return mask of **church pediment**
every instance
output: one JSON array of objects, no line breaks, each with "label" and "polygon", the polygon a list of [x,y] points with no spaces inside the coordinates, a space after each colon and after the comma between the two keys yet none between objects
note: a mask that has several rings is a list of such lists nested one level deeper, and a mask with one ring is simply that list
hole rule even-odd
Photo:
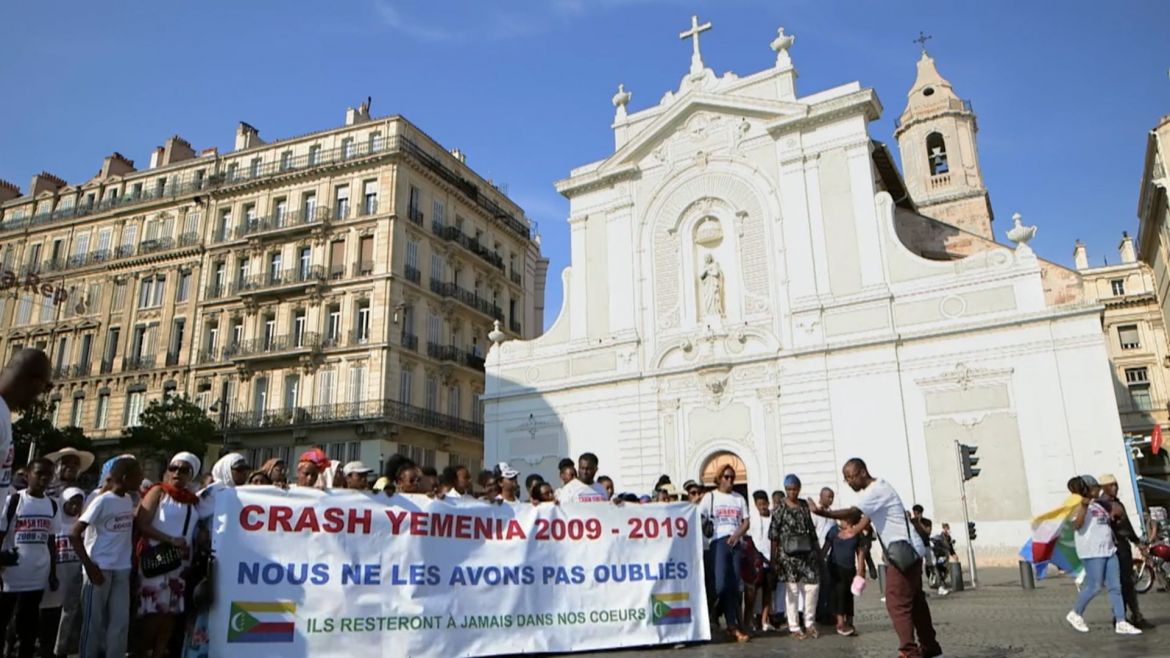
[{"label": "church pediment", "polygon": [[586,171],[557,183],[558,191],[568,196],[601,183],[612,182],[634,175],[648,158],[662,158],[664,149],[675,143],[694,145],[712,141],[719,149],[738,148],[740,142],[776,123],[798,121],[809,114],[809,106],[795,102],[690,92],[663,110],[611,156]]}]

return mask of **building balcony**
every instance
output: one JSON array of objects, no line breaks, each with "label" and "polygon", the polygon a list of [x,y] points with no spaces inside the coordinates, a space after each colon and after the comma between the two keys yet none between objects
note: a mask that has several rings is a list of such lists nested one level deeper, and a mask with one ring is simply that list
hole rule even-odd
[{"label": "building balcony", "polygon": [[278,410],[260,410],[237,412],[229,415],[228,431],[246,432],[261,431],[282,428],[323,426],[375,422],[385,422],[408,426],[438,434],[456,434],[464,437],[483,440],[483,424],[443,414],[393,400],[384,399],[289,408]]},{"label": "building balcony", "polygon": [[373,275],[374,271],[374,261],[362,261],[358,263],[355,263],[352,267],[352,276],[356,277]]},{"label": "building balcony", "polygon": [[486,262],[504,272],[504,264],[503,259],[498,253],[480,244],[477,239],[466,235],[456,226],[447,226],[435,221],[432,225],[432,233],[446,241],[457,243]]},{"label": "building balcony", "polygon": [[[196,365],[205,365],[219,363],[221,362],[221,357],[220,350],[214,347],[198,350],[195,356],[194,363]],[[225,355],[223,358],[227,358]]]},{"label": "building balcony", "polygon": [[[259,238],[269,238],[284,237],[302,232],[327,223],[331,218],[330,208],[314,206],[295,211],[280,213],[261,219],[246,220],[234,230],[235,239],[254,237]],[[225,237],[225,233],[221,232],[218,237]]]},{"label": "building balcony", "polygon": [[112,358],[107,360],[102,360],[100,364],[100,374],[109,374],[113,372],[115,363]]},{"label": "building balcony", "polygon": [[418,336],[410,333],[404,333],[402,336],[401,344],[404,349],[406,349],[417,352],[418,350]]},{"label": "building balcony", "polygon": [[54,368],[53,373],[54,380],[64,380],[75,379],[87,376],[91,373],[91,365],[87,362],[70,365],[59,365]]},{"label": "building balcony", "polygon": [[154,368],[156,360],[155,355],[140,355],[135,357],[124,357],[122,363],[122,371],[127,372],[149,370]]},{"label": "building balcony", "polygon": [[446,298],[454,299],[475,310],[491,318],[503,320],[502,309],[474,293],[463,288],[452,282],[445,282],[431,277],[430,282],[430,288],[432,292]]},{"label": "building balcony", "polygon": [[118,209],[175,199],[197,193],[211,186],[212,180],[193,173],[161,187],[155,186],[150,189],[134,190],[132,186],[123,195],[108,197],[98,202],[76,206],[61,207],[51,212],[43,212],[35,215],[9,219],[0,223],[0,232],[15,230],[65,222]]},{"label": "building balcony", "polygon": [[308,268],[292,268],[275,272],[267,272],[250,276],[233,285],[232,294],[243,296],[255,296],[285,293],[291,289],[322,284],[325,279],[323,266],[312,266]]},{"label": "building balcony", "polygon": [[350,332],[348,338],[348,345],[352,347],[355,346],[361,346],[370,344],[376,340],[372,333],[370,332],[369,327],[356,329]]},{"label": "building balcony", "polygon": [[421,272],[415,267],[407,265],[404,268],[404,275],[407,280],[417,285],[421,283]]},{"label": "building balcony", "polygon": [[299,334],[290,334],[264,337],[242,341],[237,345],[225,349],[224,357],[240,362],[261,360],[312,353],[321,349],[321,342],[320,335],[315,332],[306,332]]},{"label": "building balcony", "polygon": [[370,199],[367,199],[362,202],[358,209],[357,216],[362,217],[372,216],[378,213],[379,207],[378,199],[374,198]]},{"label": "building balcony", "polygon": [[431,358],[441,361],[456,362],[461,361],[461,350],[451,345],[444,345],[427,342],[427,355]]},{"label": "building balcony", "polygon": [[930,176],[929,185],[932,190],[948,187],[951,183],[951,173],[947,172]]},{"label": "building balcony", "polygon": [[168,367],[176,366],[179,365],[180,358],[180,354],[172,352],[167,352],[165,356],[165,365]]}]

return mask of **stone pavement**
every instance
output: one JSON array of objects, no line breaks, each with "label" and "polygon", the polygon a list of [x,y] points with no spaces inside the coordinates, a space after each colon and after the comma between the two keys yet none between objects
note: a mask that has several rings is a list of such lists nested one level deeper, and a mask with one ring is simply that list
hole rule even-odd
[{"label": "stone pavement", "polygon": [[[1064,577],[1037,581],[1036,591],[1021,590],[1015,569],[989,569],[980,571],[981,587],[941,597],[933,594],[929,600],[940,642],[948,658],[997,658],[1017,655],[1022,658],[1139,658],[1170,655],[1170,593],[1153,590],[1139,598],[1144,614],[1159,627],[1135,637],[1116,636],[1111,629],[1111,616],[1105,592],[1093,600],[1084,616],[1092,631],[1084,635],[1073,630],[1064,619],[1075,599],[1076,591],[1071,578]],[[897,656],[897,642],[876,586],[873,582],[858,602],[856,623],[860,635],[852,638],[837,637],[834,627],[822,627],[820,639],[801,641],[777,633],[755,638],[749,643],[738,645],[723,641],[677,649],[668,647],[589,654],[609,658],[707,658],[777,656],[860,658]]]}]

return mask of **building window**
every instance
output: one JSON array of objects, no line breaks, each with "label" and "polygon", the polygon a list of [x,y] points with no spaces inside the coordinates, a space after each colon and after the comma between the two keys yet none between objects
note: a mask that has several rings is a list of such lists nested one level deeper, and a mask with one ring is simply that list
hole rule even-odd
[{"label": "building window", "polygon": [[358,271],[355,273],[363,276],[372,274],[374,267],[374,258],[373,254],[374,242],[374,237],[370,235],[360,237],[359,244],[359,252]]},{"label": "building window", "polygon": [[1153,407],[1148,378],[1148,370],[1144,367],[1125,369],[1125,379],[1129,391],[1133,410],[1150,411]]},{"label": "building window", "polygon": [[362,204],[363,214],[368,215],[376,213],[378,206],[378,184],[376,180],[363,181],[363,197]]},{"label": "building window", "polygon": [[1119,340],[1121,349],[1126,350],[1140,349],[1140,341],[1137,325],[1126,325],[1118,327]]},{"label": "building window", "polygon": [[358,303],[356,318],[355,339],[360,343],[365,343],[369,341],[370,335],[370,317],[371,309],[368,301]]},{"label": "building window", "polygon": [[330,369],[322,369],[316,375],[317,397],[317,404],[321,406],[328,406],[333,404],[334,382],[334,371]]},{"label": "building window", "polygon": [[81,427],[83,422],[84,398],[74,398],[72,402],[72,407],[70,417],[70,425],[74,427]]},{"label": "building window", "polygon": [[165,275],[155,275],[157,276],[144,278],[140,283],[140,287],[138,304],[138,308],[142,309],[162,306],[165,289]]},{"label": "building window", "polygon": [[176,293],[176,303],[186,302],[189,298],[191,275],[190,271],[184,271],[179,274],[178,283]]},{"label": "building window", "polygon": [[1118,279],[1116,280],[1112,280],[1111,283],[1112,294],[1116,296],[1121,296],[1125,295],[1125,283],[1123,279]]},{"label": "building window", "polygon": [[311,247],[300,247],[298,254],[298,272],[300,280],[307,280],[310,274],[312,257],[311,251]]},{"label": "building window", "polygon": [[109,393],[103,393],[98,396],[96,418],[96,429],[106,429],[108,425],[109,397]]},{"label": "building window", "polygon": [[440,200],[436,199],[433,202],[432,207],[433,215],[432,220],[437,226],[445,226],[445,210],[444,205]]},{"label": "building window", "polygon": [[342,140],[341,151],[342,149],[342,159],[348,159],[353,157],[353,143],[354,141],[352,137],[347,137]]},{"label": "building window", "polygon": [[273,219],[276,226],[284,226],[287,214],[288,203],[286,198],[275,199],[273,213]]},{"label": "building window", "polygon": [[286,171],[291,168],[292,158],[292,150],[287,150],[282,152],[280,156],[280,171]]},{"label": "building window", "polygon": [[356,365],[350,367],[350,401],[355,403],[360,402],[365,399],[367,371],[367,366],[363,365]]},{"label": "building window", "polygon": [[231,222],[231,209],[225,209],[220,212],[216,227],[216,240],[221,242],[228,240]]},{"label": "building window", "polygon": [[321,146],[319,145],[314,145],[309,148],[308,163],[311,167],[320,164]]},{"label": "building window", "polygon": [[360,459],[360,451],[361,443],[357,441],[353,441],[347,443],[347,455],[346,457],[347,461],[356,461]]},{"label": "building window", "polygon": [[926,139],[926,146],[928,154],[930,168],[930,172],[932,176],[944,174],[949,172],[949,166],[947,156],[945,143],[942,135],[937,132],[931,132]]},{"label": "building window", "polygon": [[400,372],[399,395],[399,401],[404,404],[408,405],[412,405],[413,376],[413,372],[408,369],[404,369]]},{"label": "building window", "polygon": [[331,279],[339,279],[344,276],[345,266],[345,244],[344,240],[339,240],[330,243],[330,259],[329,263]]},{"label": "building window", "polygon": [[145,407],[145,392],[140,391],[129,394],[127,402],[126,419],[125,425],[129,427],[134,427],[139,426],[140,416]]},{"label": "building window", "polygon": [[293,340],[295,347],[299,348],[304,347],[304,342],[307,318],[304,310],[299,310],[294,313],[293,324]]},{"label": "building window", "polygon": [[420,209],[421,197],[421,193],[419,189],[413,185],[409,186],[408,207],[408,217],[413,221],[421,223],[423,219]]},{"label": "building window", "polygon": [[335,346],[339,344],[340,340],[341,320],[341,311],[339,306],[330,306],[328,310],[326,333],[326,339],[329,345]]},{"label": "building window", "polygon": [[368,141],[368,148],[370,153],[375,153],[382,150],[382,137],[380,132],[373,132],[369,134]]},{"label": "building window", "polygon": [[302,220],[307,223],[315,220],[317,205],[317,197],[316,192],[307,192],[302,195]]},{"label": "building window", "polygon": [[261,165],[261,157],[257,157],[250,160],[249,178],[255,178],[259,177],[260,173]]},{"label": "building window", "polygon": [[335,215],[336,219],[344,219],[348,217],[349,207],[349,185],[340,185],[335,188]]},{"label": "building window", "polygon": [[263,326],[263,350],[267,352],[275,349],[276,337],[276,321],[274,316],[265,316]]},{"label": "building window", "polygon": [[461,418],[461,399],[460,388],[457,386],[451,386],[448,388],[447,411],[447,415],[457,418]]},{"label": "building window", "polygon": [[426,377],[425,398],[425,408],[429,411],[435,412],[438,406],[439,386],[438,379],[432,375]]}]

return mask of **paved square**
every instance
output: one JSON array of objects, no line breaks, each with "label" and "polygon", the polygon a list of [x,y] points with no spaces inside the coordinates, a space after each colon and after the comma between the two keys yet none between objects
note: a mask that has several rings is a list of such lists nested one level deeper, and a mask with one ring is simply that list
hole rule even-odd
[{"label": "paved square", "polygon": [[[968,589],[945,597],[931,596],[929,600],[940,641],[948,658],[998,658],[1012,655],[1027,658],[1081,658],[1170,656],[1170,593],[1152,591],[1139,598],[1144,614],[1159,627],[1134,638],[1114,635],[1106,596],[1103,592],[1090,605],[1085,617],[1092,631],[1086,635],[1076,632],[1063,620],[1075,600],[1076,591],[1070,577],[1038,581],[1035,591],[1023,591],[1019,586],[1015,570],[993,569],[980,572],[982,586],[977,590]],[[822,627],[821,639],[801,641],[779,634],[754,638],[750,643],[738,645],[722,641],[675,650],[667,647],[652,650],[662,658],[721,658],[726,656],[887,657],[897,656],[897,641],[874,582],[858,602],[856,624],[860,635],[852,638],[838,637],[832,627]],[[646,658],[647,650],[604,652],[607,658]]]}]

